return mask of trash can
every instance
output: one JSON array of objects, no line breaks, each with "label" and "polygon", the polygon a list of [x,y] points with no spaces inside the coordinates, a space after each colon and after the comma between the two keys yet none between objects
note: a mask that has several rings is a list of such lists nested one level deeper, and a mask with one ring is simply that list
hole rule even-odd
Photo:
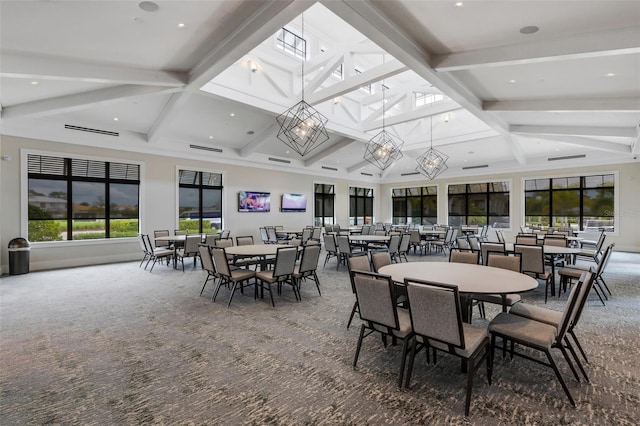
[{"label": "trash can", "polygon": [[27,239],[19,237],[20,238],[15,238],[10,241],[8,246],[9,256],[9,267],[10,275],[29,274],[30,248],[30,244]]}]

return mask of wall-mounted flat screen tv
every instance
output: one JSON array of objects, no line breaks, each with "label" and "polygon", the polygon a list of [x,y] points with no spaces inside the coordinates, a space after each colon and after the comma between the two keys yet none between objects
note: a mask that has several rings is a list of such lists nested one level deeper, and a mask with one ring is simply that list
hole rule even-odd
[{"label": "wall-mounted flat screen tv", "polygon": [[240,191],[239,191],[238,196],[238,212],[270,212],[270,192]]},{"label": "wall-mounted flat screen tv", "polygon": [[303,194],[299,194],[283,193],[281,201],[281,212],[305,212],[307,203],[307,196]]}]

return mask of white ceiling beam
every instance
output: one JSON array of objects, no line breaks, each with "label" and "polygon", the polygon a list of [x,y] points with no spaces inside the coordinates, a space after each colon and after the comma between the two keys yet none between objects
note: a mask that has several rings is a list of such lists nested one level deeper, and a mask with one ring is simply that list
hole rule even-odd
[{"label": "white ceiling beam", "polygon": [[345,94],[349,93],[362,87],[392,76],[399,74],[409,69],[401,63],[394,60],[365,71],[360,74],[350,77],[327,88],[307,96],[306,101],[312,105],[315,105]]},{"label": "white ceiling beam", "polygon": [[543,125],[511,125],[509,128],[510,132],[514,133],[542,135],[562,135],[585,136],[616,137],[624,137],[631,138],[636,137],[636,130],[632,127],[616,127],[594,126],[565,126]]},{"label": "white ceiling beam", "polygon": [[112,87],[91,91],[30,102],[8,107],[2,111],[2,119],[18,118],[30,116],[43,116],[70,112],[86,108],[88,106],[123,100],[128,98],[154,94],[166,94],[181,91],[180,87],[129,85],[121,85],[123,86]]},{"label": "white ceiling beam", "polygon": [[310,82],[306,84],[305,93],[310,94],[316,91],[332,74],[336,69],[344,60],[344,55],[338,55],[328,61],[326,66],[321,70],[318,73]]},{"label": "white ceiling beam", "polygon": [[[383,108],[379,107],[374,111],[364,120],[363,126],[366,132],[368,126],[374,124],[376,119],[382,116],[383,112]],[[390,100],[384,107],[384,111],[388,111],[396,105],[401,102],[406,98],[407,94],[406,93],[401,96],[398,96]],[[382,101],[381,97],[379,96],[378,102]],[[389,99],[388,95],[386,98]]]},{"label": "white ceiling beam", "polygon": [[[410,112],[385,118],[384,123],[385,126],[392,126],[412,121],[461,109],[459,105],[453,101],[442,101],[427,107],[423,107]],[[375,129],[382,128],[383,120],[377,120],[377,121],[365,124],[364,131],[370,131]]]},{"label": "white ceiling beam", "polygon": [[[443,94],[440,90],[434,87],[427,84],[418,86],[414,83],[410,84],[406,84],[394,87],[390,90],[386,90],[385,93],[388,97],[391,97],[402,94],[412,94],[418,92],[428,94]],[[380,97],[379,94],[373,94],[365,97],[360,101],[361,105],[366,106],[380,101]]]},{"label": "white ceiling beam", "polygon": [[330,146],[328,148],[318,152],[314,155],[304,161],[304,165],[308,167],[309,166],[337,152],[357,141],[351,138],[342,138]]},{"label": "white ceiling beam", "polygon": [[488,111],[543,111],[554,112],[561,111],[565,112],[578,111],[612,111],[631,112],[640,111],[640,97],[624,97],[620,98],[595,98],[573,99],[536,99],[520,100],[498,101],[483,101],[483,110]]},{"label": "white ceiling beam", "polygon": [[175,111],[178,111],[186,105],[189,99],[193,94],[190,92],[185,90],[178,93],[174,93],[165,105],[160,113],[156,118],[149,131],[147,134],[147,141],[150,143],[155,143],[159,141],[165,129],[171,126]]},{"label": "white ceiling beam", "polygon": [[617,55],[640,53],[640,28],[628,28],[621,30],[574,35],[561,39],[556,38],[552,40],[524,43],[450,54],[434,55],[431,62],[434,69],[439,72],[447,72],[500,66],[519,65],[562,60],[572,60]]},{"label": "white ceiling beam", "polygon": [[[433,146],[436,148],[440,148],[458,144],[471,142],[479,144],[482,142],[489,141],[494,142],[496,138],[503,137],[492,129],[488,130],[469,134],[458,135],[451,137],[435,139],[433,141]],[[403,152],[406,152],[425,149],[427,145],[423,138],[419,142],[406,143],[403,147]]]},{"label": "white ceiling beam", "polygon": [[246,157],[250,154],[254,152],[262,145],[268,141],[276,137],[277,132],[279,131],[279,127],[277,126],[277,122],[274,120],[273,124],[272,124],[253,137],[251,141],[242,147],[239,151],[240,157]]},{"label": "white ceiling beam", "polygon": [[367,161],[367,160],[363,160],[351,166],[346,169],[347,173],[351,173],[359,170],[366,166],[372,164]]},{"label": "white ceiling beam", "polygon": [[[606,141],[590,138],[562,135],[549,135],[542,137],[535,137],[535,139],[542,139],[574,145],[600,151],[623,153],[631,153],[631,146],[626,144],[622,144]],[[533,139],[531,136],[519,136],[523,139]]]},{"label": "white ceiling beam", "polygon": [[526,155],[524,151],[518,138],[514,135],[506,135],[505,137],[506,141],[519,165],[523,166],[527,164],[527,160]]},{"label": "white ceiling beam", "polygon": [[0,76],[5,77],[38,80],[51,80],[96,83],[114,85],[143,85],[177,87],[183,86],[187,80],[186,73],[179,73],[91,63],[57,58],[10,54],[3,54],[0,64]]}]

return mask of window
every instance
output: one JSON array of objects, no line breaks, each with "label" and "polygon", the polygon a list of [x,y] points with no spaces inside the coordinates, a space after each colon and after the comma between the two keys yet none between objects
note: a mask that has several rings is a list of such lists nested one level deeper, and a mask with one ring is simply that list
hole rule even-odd
[{"label": "window", "polygon": [[323,226],[335,224],[334,210],[335,194],[334,185],[328,184],[315,184],[314,189],[314,202],[315,206],[314,213],[314,226]]},{"label": "window", "polygon": [[367,188],[349,187],[350,199],[350,211],[349,224],[350,226],[354,225],[373,224],[373,189]]},{"label": "window", "polygon": [[591,230],[604,229],[610,231],[615,230],[614,206],[615,178],[613,174],[550,178],[525,180],[525,223],[529,225],[554,226],[573,226],[583,230]]},{"label": "window", "polygon": [[214,232],[222,228],[222,174],[218,173],[186,170],[179,170],[179,229],[199,233]]},{"label": "window", "polygon": [[415,92],[415,105],[416,107],[428,105],[440,101],[444,100],[444,96],[440,94],[429,94],[421,92]]},{"label": "window", "polygon": [[508,180],[498,182],[448,185],[448,223],[453,226],[470,225],[483,225],[488,224],[495,228],[510,228],[509,206],[510,198],[509,192],[510,186]]},{"label": "window", "polygon": [[276,47],[296,57],[306,60],[306,40],[292,32],[284,28],[282,28],[277,34],[276,43]]},{"label": "window", "polygon": [[140,165],[131,164],[28,154],[28,238],[32,242],[134,237],[139,231],[139,203]]},{"label": "window", "polygon": [[425,187],[400,188],[392,190],[393,216],[393,224],[406,224],[433,225],[437,223],[437,186],[429,186]]}]

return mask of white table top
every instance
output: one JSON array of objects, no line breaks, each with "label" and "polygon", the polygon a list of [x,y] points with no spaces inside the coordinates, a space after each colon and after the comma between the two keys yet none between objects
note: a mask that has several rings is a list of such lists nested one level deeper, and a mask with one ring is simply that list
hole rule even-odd
[{"label": "white table top", "polygon": [[385,242],[390,240],[390,236],[382,235],[350,235],[349,237],[349,241],[375,242]]},{"label": "white table top", "polygon": [[[187,235],[171,235],[169,236],[164,236],[154,237],[155,241],[164,241],[175,242],[186,241],[186,239]],[[190,236],[196,235],[200,237],[202,240],[204,234],[187,234]]]},{"label": "white table top", "polygon": [[[544,245],[543,250],[545,254],[553,255],[574,254],[580,253],[581,249],[572,247],[567,247],[548,245]],[[505,243],[505,250],[509,252],[513,252],[514,248],[514,243]]]},{"label": "white table top", "polygon": [[436,230],[421,230],[420,233],[422,235],[445,235],[446,233],[446,231]]},{"label": "white table top", "polygon": [[231,246],[225,248],[226,255],[227,254],[238,256],[260,256],[277,255],[277,248],[288,247],[295,247],[287,244],[252,244],[254,245]]},{"label": "white table top", "polygon": [[524,292],[534,289],[538,286],[538,281],[527,275],[504,269],[472,264],[441,262],[408,262],[388,265],[380,268],[379,273],[391,276],[394,281],[403,282],[405,277],[446,284],[457,285],[460,293],[474,293],[503,294]]}]

